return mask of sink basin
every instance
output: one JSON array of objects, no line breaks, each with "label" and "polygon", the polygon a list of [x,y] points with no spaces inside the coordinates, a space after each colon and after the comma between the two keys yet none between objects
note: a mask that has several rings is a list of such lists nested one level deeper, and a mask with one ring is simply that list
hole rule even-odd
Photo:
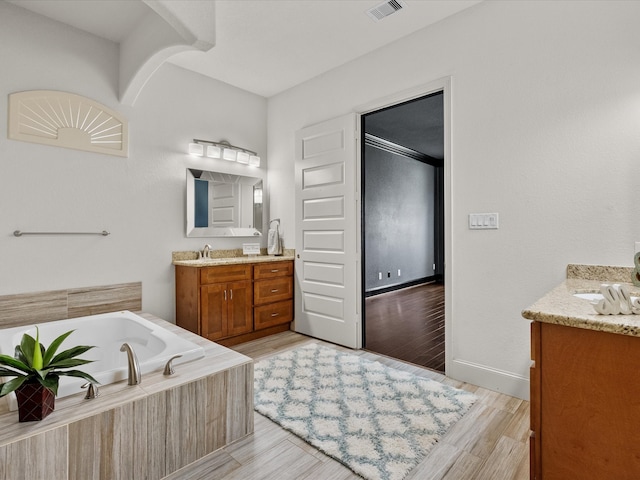
[{"label": "sink basin", "polygon": [[603,295],[600,293],[576,293],[572,296],[579,298],[591,301],[598,301],[603,299]]},{"label": "sink basin", "polygon": [[[590,301],[599,301],[603,299],[603,295],[600,293],[574,293],[573,296],[579,298],[584,299]],[[633,302],[635,300],[639,297],[633,296],[630,297]]]}]

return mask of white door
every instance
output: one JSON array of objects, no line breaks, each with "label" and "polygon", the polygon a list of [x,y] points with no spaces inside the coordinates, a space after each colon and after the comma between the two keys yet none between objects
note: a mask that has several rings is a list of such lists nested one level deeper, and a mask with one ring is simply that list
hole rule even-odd
[{"label": "white door", "polygon": [[355,113],[303,129],[296,133],[295,187],[296,258],[295,264],[296,278],[296,297],[295,330],[300,333],[352,348],[361,348],[361,328],[359,314],[360,295],[357,290],[359,271],[357,236],[357,224],[356,145],[357,131]]}]

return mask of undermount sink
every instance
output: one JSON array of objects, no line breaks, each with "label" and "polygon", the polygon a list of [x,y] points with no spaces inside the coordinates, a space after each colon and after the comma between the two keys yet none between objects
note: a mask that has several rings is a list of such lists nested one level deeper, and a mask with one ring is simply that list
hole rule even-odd
[{"label": "undermount sink", "polygon": [[591,301],[598,301],[603,299],[603,295],[600,293],[574,293],[573,296],[579,298]]},{"label": "undermount sink", "polygon": [[[590,301],[599,301],[603,299],[604,298],[602,294],[600,293],[574,293],[573,296],[579,298]],[[631,296],[631,301],[633,301],[637,299],[639,297],[635,296]]]}]

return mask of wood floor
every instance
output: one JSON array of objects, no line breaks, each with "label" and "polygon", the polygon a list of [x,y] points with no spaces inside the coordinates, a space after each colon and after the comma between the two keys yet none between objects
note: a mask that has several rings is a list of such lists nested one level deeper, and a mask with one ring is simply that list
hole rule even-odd
[{"label": "wood floor", "polygon": [[[529,434],[529,402],[449,379],[436,372],[361,350],[353,351],[289,331],[236,346],[233,349],[257,360],[312,342],[332,346],[390,366],[474,392],[480,398],[463,418],[453,426],[422,462],[407,476],[406,480],[524,480],[529,478],[528,438]],[[167,479],[212,480],[357,480],[361,478],[344,466],[259,414],[255,413],[255,433],[207,456],[198,463],[174,473]]]},{"label": "wood floor", "polygon": [[445,371],[444,296],[444,285],[431,283],[407,288],[367,298],[365,304],[365,348],[370,351],[420,365],[441,372]]}]

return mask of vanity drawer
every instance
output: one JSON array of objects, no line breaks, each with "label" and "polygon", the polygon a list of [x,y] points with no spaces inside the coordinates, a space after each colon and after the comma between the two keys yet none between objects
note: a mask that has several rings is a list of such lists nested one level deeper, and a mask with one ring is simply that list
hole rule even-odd
[{"label": "vanity drawer", "polygon": [[290,322],[293,320],[293,301],[290,300],[261,306],[254,308],[254,329],[257,330]]},{"label": "vanity drawer", "polygon": [[251,279],[251,265],[241,264],[236,265],[230,265],[207,267],[201,268],[200,275],[200,283],[203,284],[220,283],[232,281],[249,280]]},{"label": "vanity drawer", "polygon": [[257,265],[254,266],[254,278],[255,280],[286,276],[293,276],[293,261],[284,261],[282,262],[270,262]]},{"label": "vanity drawer", "polygon": [[288,276],[286,277],[279,277],[268,280],[263,280],[254,282],[254,305],[259,305],[276,302],[293,298],[293,277]]}]

